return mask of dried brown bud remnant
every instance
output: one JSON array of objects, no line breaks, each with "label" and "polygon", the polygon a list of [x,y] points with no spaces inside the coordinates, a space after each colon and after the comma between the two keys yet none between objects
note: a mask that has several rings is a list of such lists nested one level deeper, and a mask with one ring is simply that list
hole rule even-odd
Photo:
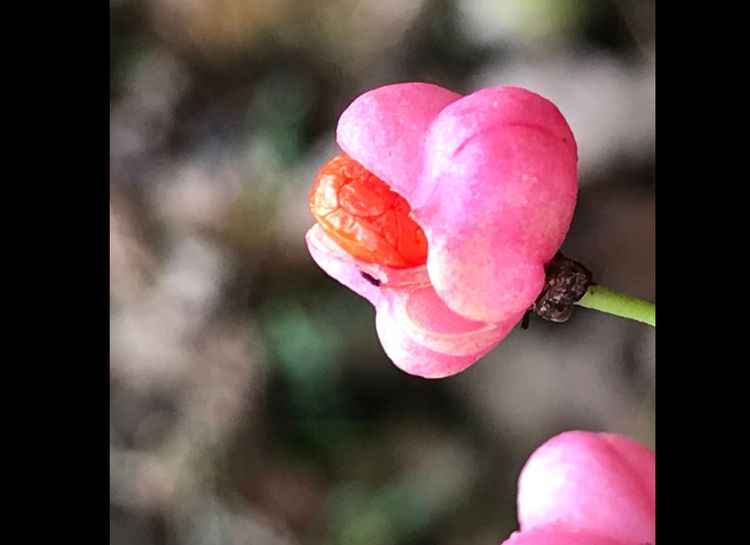
[{"label": "dried brown bud remnant", "polygon": [[559,251],[546,266],[546,283],[533,308],[533,312],[545,320],[556,322],[565,322],[570,318],[575,303],[583,297],[592,281],[590,271],[580,263],[566,257]]}]

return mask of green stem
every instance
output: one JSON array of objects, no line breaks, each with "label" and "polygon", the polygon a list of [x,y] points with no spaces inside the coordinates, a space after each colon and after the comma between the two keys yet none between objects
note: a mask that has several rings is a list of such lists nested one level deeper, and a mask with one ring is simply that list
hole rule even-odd
[{"label": "green stem", "polygon": [[639,299],[597,285],[591,284],[584,295],[576,304],[583,307],[638,321],[655,327],[655,304]]}]

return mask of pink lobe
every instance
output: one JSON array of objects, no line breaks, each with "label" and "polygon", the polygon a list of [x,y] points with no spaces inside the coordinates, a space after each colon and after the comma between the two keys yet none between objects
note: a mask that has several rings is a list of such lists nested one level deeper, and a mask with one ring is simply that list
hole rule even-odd
[{"label": "pink lobe", "polygon": [[386,182],[397,192],[406,198],[412,208],[419,204],[422,193],[429,193],[432,188],[422,186],[421,170],[423,137],[429,125],[442,109],[450,103],[459,99],[461,95],[435,85],[424,83],[405,83],[386,86],[369,91],[359,96],[341,115],[337,129],[337,141],[343,150],[368,170]]},{"label": "pink lobe", "polygon": [[397,367],[407,373],[425,378],[442,378],[456,374],[464,370],[492,349],[495,343],[474,354],[456,356],[434,351],[414,341],[400,325],[394,316],[392,310],[389,305],[385,305],[378,309],[376,316],[376,328],[384,351]]},{"label": "pink lobe", "polygon": [[623,436],[574,431],[557,435],[535,451],[527,462],[519,477],[518,516],[522,532],[554,523],[628,543],[655,543],[655,457],[653,452]]},{"label": "pink lobe", "polygon": [[573,135],[556,107],[538,95],[518,88],[503,87],[479,91],[447,106],[431,125],[425,140],[424,186],[434,187],[434,192],[425,204],[413,213],[426,233],[429,242],[428,271],[438,293],[453,310],[469,318],[488,322],[502,320],[529,307],[540,293],[544,278],[544,266],[560,247],[571,221],[577,194],[577,158]]},{"label": "pink lobe", "polygon": [[[460,372],[491,350],[510,330],[520,318],[501,323],[490,324],[468,320],[449,309],[432,288],[425,267],[406,269],[395,269],[376,264],[362,262],[354,258],[329,239],[319,226],[313,226],[306,235],[309,250],[314,260],[328,274],[371,302],[376,307],[376,326],[381,343],[386,353],[396,366],[408,373],[428,378],[440,378]],[[381,283],[378,287],[363,277],[363,271]]]},{"label": "pink lobe", "polygon": [[431,286],[427,285],[422,287],[406,290],[389,290],[385,293],[391,296],[391,313],[401,327],[413,341],[427,348],[447,355],[466,356],[478,353],[495,344],[505,337],[517,320],[501,324],[497,323],[489,324],[468,320],[450,310],[438,296]]}]

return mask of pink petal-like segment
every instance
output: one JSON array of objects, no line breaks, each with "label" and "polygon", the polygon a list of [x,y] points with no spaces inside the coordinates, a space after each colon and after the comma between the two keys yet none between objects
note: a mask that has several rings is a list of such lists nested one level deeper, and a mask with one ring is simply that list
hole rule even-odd
[{"label": "pink petal-like segment", "polygon": [[646,545],[646,544],[630,541],[622,541],[590,533],[591,532],[573,530],[559,525],[547,525],[549,526],[537,527],[527,531],[513,533],[510,537],[500,545]]},{"label": "pink petal-like segment", "polygon": [[355,259],[333,242],[324,232],[320,226],[315,225],[306,233],[306,240],[309,252],[314,260],[327,274],[369,301],[377,308],[385,298],[381,290],[363,277],[361,272],[366,272],[374,278],[381,279],[390,271],[399,271],[371,263],[358,269]]},{"label": "pink petal-like segment", "polygon": [[[491,350],[509,331],[518,320],[489,324],[469,320],[451,311],[436,294],[429,281],[426,268],[396,269],[355,259],[329,239],[317,224],[308,231],[306,238],[309,250],[316,263],[331,276],[371,302],[376,308],[376,326],[381,343],[387,355],[401,369],[408,373],[428,378],[440,378],[458,373]],[[381,282],[379,286],[374,285],[363,277],[362,272]]]},{"label": "pink petal-like segment", "polygon": [[493,346],[506,335],[509,329],[515,324],[516,320],[508,320],[504,326],[498,323],[489,324],[468,320],[450,310],[430,285],[426,285],[406,290],[384,288],[391,302],[391,313],[402,328],[417,343],[427,348],[447,355],[462,356],[472,355],[483,351],[489,346]]},{"label": "pink petal-like segment", "polygon": [[426,203],[413,212],[428,237],[428,270],[433,284],[440,295],[453,310],[472,319],[489,322],[501,320],[528,308],[537,298],[544,283],[544,266],[558,250],[568,230],[575,205],[577,190],[577,154],[574,138],[562,115],[551,102],[529,91],[512,87],[502,87],[479,91],[447,106],[430,126],[425,143],[426,152],[423,176],[435,190]]},{"label": "pink petal-like segment", "polygon": [[378,88],[360,95],[341,115],[337,129],[337,140],[342,149],[368,170],[387,182],[394,190],[406,198],[412,208],[422,200],[422,195],[430,193],[432,188],[423,186],[421,175],[424,136],[430,124],[447,105],[461,98],[461,95],[435,85],[426,83],[401,83]]},{"label": "pink petal-like segment", "polygon": [[471,365],[493,348],[496,342],[490,344],[477,353],[463,356],[456,356],[437,352],[417,343],[400,325],[389,306],[386,305],[379,309],[376,315],[376,327],[383,349],[396,366],[407,373],[425,378],[442,378],[459,373]]},{"label": "pink petal-like segment", "polygon": [[552,438],[533,453],[522,470],[519,480],[518,515],[522,533],[551,524],[558,524],[570,529],[602,536],[626,543],[640,544],[645,543],[655,544],[655,454],[647,448],[625,437],[613,434],[570,431]]}]

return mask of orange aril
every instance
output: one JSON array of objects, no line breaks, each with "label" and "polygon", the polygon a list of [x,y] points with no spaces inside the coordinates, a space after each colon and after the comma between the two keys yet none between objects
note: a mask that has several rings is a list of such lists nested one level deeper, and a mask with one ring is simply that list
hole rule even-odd
[{"label": "orange aril", "polygon": [[309,201],[312,214],[317,222],[330,238],[351,255],[365,262],[376,263],[396,268],[406,268],[425,264],[427,256],[427,241],[423,230],[410,216],[411,208],[404,198],[390,189],[388,185],[343,152],[332,159],[320,170],[310,193]]}]

